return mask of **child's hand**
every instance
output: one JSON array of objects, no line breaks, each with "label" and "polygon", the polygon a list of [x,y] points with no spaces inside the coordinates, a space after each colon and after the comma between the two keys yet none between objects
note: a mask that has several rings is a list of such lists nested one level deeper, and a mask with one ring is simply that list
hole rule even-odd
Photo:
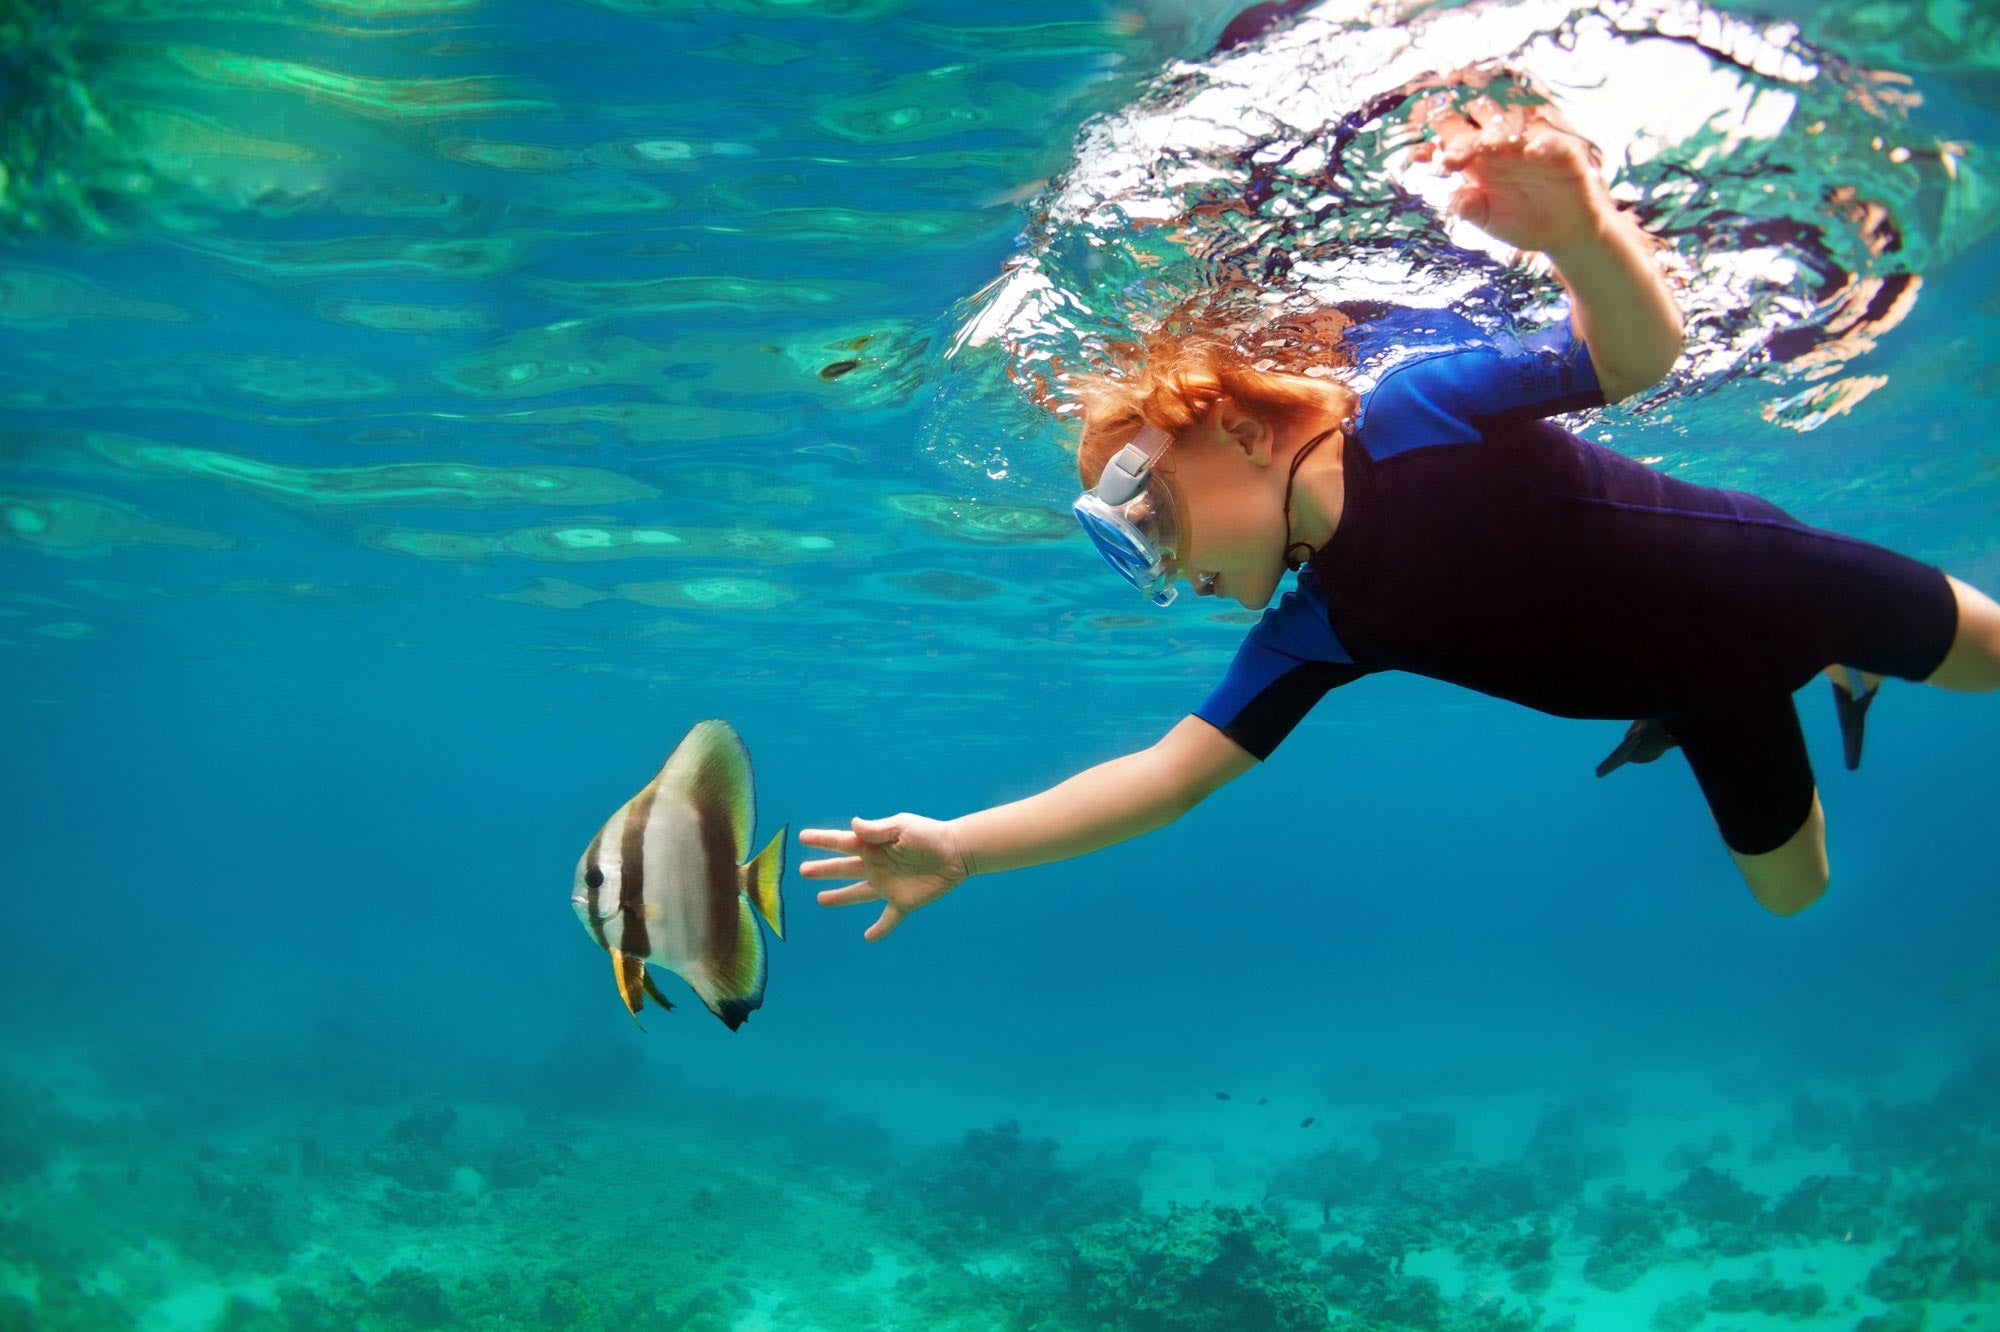
[{"label": "child's hand", "polygon": [[1410,112],[1411,122],[1435,135],[1415,148],[1417,161],[1438,160],[1445,169],[1462,173],[1463,183],[1451,201],[1450,210],[1495,238],[1521,249],[1555,252],[1593,237],[1615,209],[1592,161],[1593,148],[1548,106],[1503,105],[1483,93],[1454,110],[1447,94],[1435,94],[1418,100]]},{"label": "child's hand", "polygon": [[950,824],[906,813],[879,820],[852,819],[850,832],[833,829],[805,829],[799,835],[803,845],[846,854],[841,858],[804,862],[798,869],[804,878],[851,878],[862,875],[866,881],[819,892],[817,901],[824,906],[842,906],[875,901],[885,902],[882,913],[863,935],[870,943],[887,936],[909,914],[941,898],[970,874]]}]

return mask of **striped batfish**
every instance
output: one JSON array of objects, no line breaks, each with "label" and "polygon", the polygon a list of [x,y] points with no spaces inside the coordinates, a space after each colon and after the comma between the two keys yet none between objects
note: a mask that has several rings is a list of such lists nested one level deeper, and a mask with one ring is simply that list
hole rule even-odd
[{"label": "striped batfish", "polygon": [[711,719],[694,725],[652,780],[605,823],[576,865],[572,905],[590,935],[610,953],[620,996],[635,1019],[648,995],[665,1010],[673,1007],[645,968],[648,961],[677,973],[733,1032],[762,1004],[767,973],[766,948],[752,912],[760,913],[778,939],[785,937],[781,884],[785,828],[752,860],[748,856],[755,819],[750,757],[730,724]]}]

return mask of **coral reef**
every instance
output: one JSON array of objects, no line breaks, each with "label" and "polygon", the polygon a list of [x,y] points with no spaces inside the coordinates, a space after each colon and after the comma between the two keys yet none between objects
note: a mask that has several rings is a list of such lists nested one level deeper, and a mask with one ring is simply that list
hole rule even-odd
[{"label": "coral reef", "polygon": [[430,1103],[412,1108],[386,1131],[364,1157],[367,1168],[412,1191],[442,1191],[450,1187],[458,1162],[447,1143],[458,1116],[449,1105]]},{"label": "coral reef", "polygon": [[1809,1319],[1819,1314],[1828,1304],[1828,1293],[1819,1282],[1788,1286],[1766,1275],[1756,1278],[1720,1280],[1709,1286],[1708,1306],[1713,1312],[1726,1313],[1757,1312],[1778,1317]]},{"label": "coral reef", "polygon": [[1009,1121],[994,1128],[970,1130],[955,1147],[937,1154],[901,1179],[900,1188],[877,1194],[877,1204],[887,1209],[905,1198],[941,1229],[940,1241],[951,1245],[978,1244],[997,1237],[1060,1233],[1136,1210],[1139,1197],[1136,1183],[1128,1177],[1100,1177],[1056,1164],[1059,1145],[1054,1139],[1024,1137],[1017,1121]]},{"label": "coral reef", "polygon": [[[207,1291],[185,1320],[217,1332],[600,1332],[645,1325],[681,1332],[729,1332],[740,1325],[935,1328],[942,1332],[1176,1332],[1223,1327],[1246,1332],[1574,1332],[1578,1319],[1544,1313],[1588,1297],[1657,1332],[1773,1323],[1904,1332],[1989,1304],[2000,1287],[2000,1146],[1991,1135],[1992,1071],[1978,1061],[1917,1102],[1872,1101],[1846,1116],[1835,1098],[1771,1097],[1774,1143],[1798,1124],[1828,1136],[1818,1158],[1895,1165],[1804,1174],[1765,1197],[1722,1163],[1735,1149],[1721,1134],[1690,1136],[1666,1155],[1687,1169],[1651,1194],[1619,1179],[1623,1109],[1605,1100],[1564,1105],[1536,1121],[1517,1159],[1476,1160],[1450,1118],[1391,1109],[1327,1117],[1322,1146],[1229,1175],[1248,1196],[1142,1209],[1140,1179],[1190,1159],[1185,1142],[1153,1135],[1091,1162],[1067,1163],[1060,1141],[1007,1121],[897,1160],[884,1132],[799,1097],[671,1096],[567,1110],[507,1070],[454,1068],[433,1083],[377,1053],[351,1047],[358,1097],[286,1102],[283,1052],[206,1062],[183,1093],[84,1118],[43,1089],[0,1077],[0,1161],[10,1172],[0,1223],[0,1326],[62,1332],[139,1324],[153,1305]],[[1802,1245],[1864,1246],[1861,1265],[1799,1263]],[[653,1092],[675,1085],[672,1071],[643,1074]],[[602,1236],[616,1236],[617,1261],[598,1261]]]},{"label": "coral reef", "polygon": [[1587,1214],[1584,1228],[1598,1240],[1586,1259],[1583,1272],[1587,1282],[1613,1293],[1630,1287],[1666,1257],[1665,1216],[1648,1202],[1645,1193],[1622,1186],[1613,1186],[1606,1190],[1598,1205]]},{"label": "coral reef", "polygon": [[1327,1302],[1276,1218],[1257,1210],[1223,1206],[1175,1207],[1161,1217],[1138,1217],[1086,1227],[1069,1239],[1066,1267],[1075,1304],[1087,1318],[1123,1332],[1203,1332],[1220,1327],[1245,1332],[1317,1332],[1327,1326]]}]

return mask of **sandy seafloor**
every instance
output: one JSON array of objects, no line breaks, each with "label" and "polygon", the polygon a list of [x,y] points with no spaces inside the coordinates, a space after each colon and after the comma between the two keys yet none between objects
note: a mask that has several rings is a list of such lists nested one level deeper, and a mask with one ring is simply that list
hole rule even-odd
[{"label": "sandy seafloor", "polygon": [[1232,1088],[1192,1088],[1175,1079],[1064,1095],[905,1081],[892,1104],[858,1082],[825,1100],[697,1087],[578,1051],[530,1064],[397,1065],[373,1045],[325,1027],[281,1049],[118,1056],[55,1046],[10,1052],[0,1106],[0,1328],[271,1332],[406,1328],[684,1329],[688,1332],[902,1329],[1868,1329],[2000,1327],[2000,1051],[1944,1043],[1803,1076],[1775,1065],[1542,1067],[1514,1059],[1396,1074],[1354,1063]]}]

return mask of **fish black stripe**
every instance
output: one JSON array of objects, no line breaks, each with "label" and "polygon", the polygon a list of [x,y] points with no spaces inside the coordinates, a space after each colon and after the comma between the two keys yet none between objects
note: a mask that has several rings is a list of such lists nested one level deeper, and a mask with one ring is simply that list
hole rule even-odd
[{"label": "fish black stripe", "polygon": [[[594,836],[585,856],[586,888],[587,892],[586,911],[588,927],[601,947],[610,948],[604,928],[601,900],[604,877],[599,855],[602,835],[602,829]],[[589,876],[594,872],[597,876],[597,884],[593,888],[589,882]]]},{"label": "fish black stripe", "polygon": [[623,922],[620,949],[642,960],[650,953],[649,929],[644,910],[644,835],[658,788],[650,785],[634,798],[628,809],[620,846],[620,909]]},{"label": "fish black stripe", "polygon": [[723,970],[733,971],[738,950],[746,944],[740,936],[741,913],[738,900],[742,893],[741,876],[735,857],[740,840],[731,820],[723,811],[702,807],[697,809],[698,836],[708,873],[703,887],[706,893],[707,950],[705,956]]}]

